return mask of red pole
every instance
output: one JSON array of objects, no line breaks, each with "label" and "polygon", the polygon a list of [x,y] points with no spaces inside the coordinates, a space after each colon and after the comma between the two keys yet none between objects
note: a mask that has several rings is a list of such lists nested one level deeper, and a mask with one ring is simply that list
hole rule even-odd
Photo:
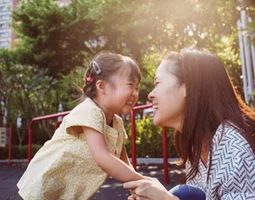
[{"label": "red pole", "polygon": [[61,121],[57,121],[55,125],[55,130],[59,127],[62,122],[62,119]]},{"label": "red pole", "polygon": [[164,165],[163,163],[164,171],[164,183],[169,183],[168,168],[168,161],[167,148],[167,144],[166,129],[165,127],[162,127],[162,140],[163,156],[163,161]]},{"label": "red pole", "polygon": [[48,115],[34,118],[30,121],[29,127],[28,140],[28,164],[31,161],[32,157],[32,128],[33,122],[37,121],[41,121],[42,120],[54,118],[60,116],[64,116],[68,114],[69,114],[70,111],[68,111],[64,112],[55,114]]},{"label": "red pole", "polygon": [[152,107],[152,104],[147,104],[149,105],[142,105],[133,107],[133,109],[134,111],[139,110],[141,110]]},{"label": "red pole", "polygon": [[12,151],[11,153],[12,149],[12,127],[10,127],[9,132],[9,144],[8,148],[9,146],[8,151],[8,163],[10,166],[11,162],[11,155]]},{"label": "red pole", "polygon": [[29,128],[28,143],[28,162],[29,164],[32,158],[32,129],[33,121],[34,120],[30,121]]},{"label": "red pole", "polygon": [[136,170],[137,163],[136,162],[136,141],[135,143],[136,139],[135,120],[135,113],[134,109],[132,109],[130,114],[131,130],[130,128],[131,134],[131,147],[132,164],[134,169]]}]

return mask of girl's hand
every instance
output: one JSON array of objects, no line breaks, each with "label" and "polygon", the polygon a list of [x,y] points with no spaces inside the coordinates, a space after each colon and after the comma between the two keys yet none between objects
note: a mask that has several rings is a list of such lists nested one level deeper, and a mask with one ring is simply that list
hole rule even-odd
[{"label": "girl's hand", "polygon": [[129,181],[131,182],[124,183],[123,187],[126,189],[132,189],[133,193],[132,196],[128,197],[129,199],[127,200],[159,200],[157,199],[164,200],[177,200],[179,199],[175,196],[169,193],[165,188],[158,180],[154,178],[146,177],[147,179],[148,180]]},{"label": "girl's hand", "polygon": [[128,200],[136,200],[134,196],[132,195],[128,197]]},{"label": "girl's hand", "polygon": [[151,200],[148,198],[139,196],[135,197],[136,196],[132,195],[128,197],[128,200]]}]

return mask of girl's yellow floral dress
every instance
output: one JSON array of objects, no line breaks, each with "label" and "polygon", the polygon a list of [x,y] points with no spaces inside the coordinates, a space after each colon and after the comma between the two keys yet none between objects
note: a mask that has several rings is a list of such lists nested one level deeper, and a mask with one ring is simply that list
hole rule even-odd
[{"label": "girl's yellow floral dress", "polygon": [[47,141],[41,149],[39,150],[30,163],[27,169],[19,181],[17,185],[19,189],[19,193],[24,200],[56,200],[60,199],[67,200],[84,200],[88,199],[97,191],[107,178],[107,174],[98,167],[93,158],[90,152],[83,133],[81,126],[85,126],[93,128],[103,134],[109,150],[112,154],[119,158],[123,147],[124,141],[127,137],[121,118],[119,116],[115,115],[113,119],[113,128],[107,125],[104,113],[91,99],[88,98],[72,110],[69,115],[65,116],[62,123],[55,133],[51,140]]}]

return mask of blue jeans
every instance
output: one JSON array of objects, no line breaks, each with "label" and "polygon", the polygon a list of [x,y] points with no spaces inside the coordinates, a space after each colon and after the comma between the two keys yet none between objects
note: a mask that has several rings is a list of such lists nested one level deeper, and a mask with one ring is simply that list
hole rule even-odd
[{"label": "blue jeans", "polygon": [[205,200],[206,198],[206,196],[204,192],[200,189],[193,186],[188,185],[184,184],[180,185],[178,185],[173,188],[169,191],[170,193],[176,196],[181,200]]}]

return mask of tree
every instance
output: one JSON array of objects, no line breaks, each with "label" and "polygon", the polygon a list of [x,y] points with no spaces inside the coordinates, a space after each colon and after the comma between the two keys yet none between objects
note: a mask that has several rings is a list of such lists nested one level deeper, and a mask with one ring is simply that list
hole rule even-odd
[{"label": "tree", "polygon": [[[9,118],[10,108],[10,103],[9,103],[13,93],[13,89],[12,85],[14,81],[12,76],[10,75],[13,74],[12,66],[15,65],[16,61],[16,58],[14,54],[8,50],[6,49],[0,49],[0,59],[1,57],[0,64],[0,86],[1,84],[0,91],[0,97],[1,105],[0,103],[1,109],[1,115],[0,117],[1,123],[3,122],[4,114],[7,114],[7,119]],[[7,120],[8,122],[10,121],[8,120]]]},{"label": "tree", "polygon": [[20,43],[17,47],[21,64],[23,64],[35,66],[41,69],[47,69],[48,75],[58,78],[63,74],[67,74],[74,68],[78,66],[82,66],[87,55],[92,53],[90,49],[83,43],[96,35],[93,33],[94,27],[93,20],[86,17],[86,13],[88,12],[88,7],[80,7],[82,1],[75,0],[67,7],[59,7],[53,0],[22,0],[18,9],[13,12],[14,26],[17,36],[20,40]]},{"label": "tree", "polygon": [[[16,31],[22,42],[19,48],[22,62],[41,68],[48,68],[49,75],[59,78],[63,74],[67,74],[76,67],[88,64],[91,56],[101,50],[107,50],[128,55],[134,58],[142,68],[142,72],[145,78],[142,83],[141,96],[141,102],[144,103],[148,92],[150,90],[153,76],[151,72],[151,64],[145,66],[149,63],[144,59],[152,57],[156,54],[162,54],[167,50],[180,50],[181,48],[194,47],[200,49],[207,49],[215,53],[221,52],[223,49],[225,53],[220,55],[236,79],[240,80],[240,62],[238,62],[238,49],[236,24],[239,14],[235,7],[235,1],[229,0],[224,1],[218,0],[170,0],[132,0],[128,1],[120,0],[73,0],[69,6],[65,7],[58,7],[52,0],[35,0],[25,1],[23,0],[21,6],[13,15],[16,22]],[[224,37],[225,39],[224,47],[220,45]],[[154,66],[158,61],[153,62]],[[228,53],[232,54],[229,58]],[[87,62],[83,63],[86,58]],[[236,81],[239,85],[240,81]]]},{"label": "tree", "polygon": [[[5,49],[0,49],[0,55],[1,59],[0,64],[0,81],[1,85],[0,89],[1,99],[0,99],[4,106],[1,110],[6,109],[8,114],[7,116],[8,122],[7,126],[13,126],[15,131],[17,116],[18,118],[19,114],[22,119],[22,125],[21,130],[16,132],[18,135],[19,144],[21,145],[24,139],[25,135],[27,135],[29,123],[33,117],[52,112],[52,107],[55,105],[50,100],[54,102],[54,98],[51,97],[55,93],[50,89],[56,85],[56,80],[48,76],[45,70],[39,70],[30,66],[23,66],[17,63],[17,55],[13,52],[9,50]],[[45,124],[42,124],[43,128],[47,131]]]},{"label": "tree", "polygon": [[[52,0],[21,0],[19,8],[13,12],[17,43],[15,53],[7,50],[0,51],[1,58],[0,63],[0,96],[8,105],[8,125],[14,125],[19,111],[23,120],[23,133],[27,134],[27,129],[30,118],[55,113],[60,101],[63,105],[65,110],[71,110],[81,95],[78,87],[82,87],[82,80],[84,71],[92,56],[103,49],[133,57],[141,68],[143,77],[141,82],[139,103],[144,104],[147,100],[147,96],[153,87],[153,80],[156,69],[164,53],[170,50],[178,51],[183,48],[189,48],[206,49],[219,55],[226,66],[235,84],[241,90],[242,86],[238,43],[236,22],[240,14],[236,9],[235,0],[130,0],[72,0],[71,4],[65,7],[60,7]],[[34,139],[43,142],[52,134],[55,121],[47,121],[35,125],[38,131]],[[254,7],[249,7],[249,15],[254,16]]]}]

